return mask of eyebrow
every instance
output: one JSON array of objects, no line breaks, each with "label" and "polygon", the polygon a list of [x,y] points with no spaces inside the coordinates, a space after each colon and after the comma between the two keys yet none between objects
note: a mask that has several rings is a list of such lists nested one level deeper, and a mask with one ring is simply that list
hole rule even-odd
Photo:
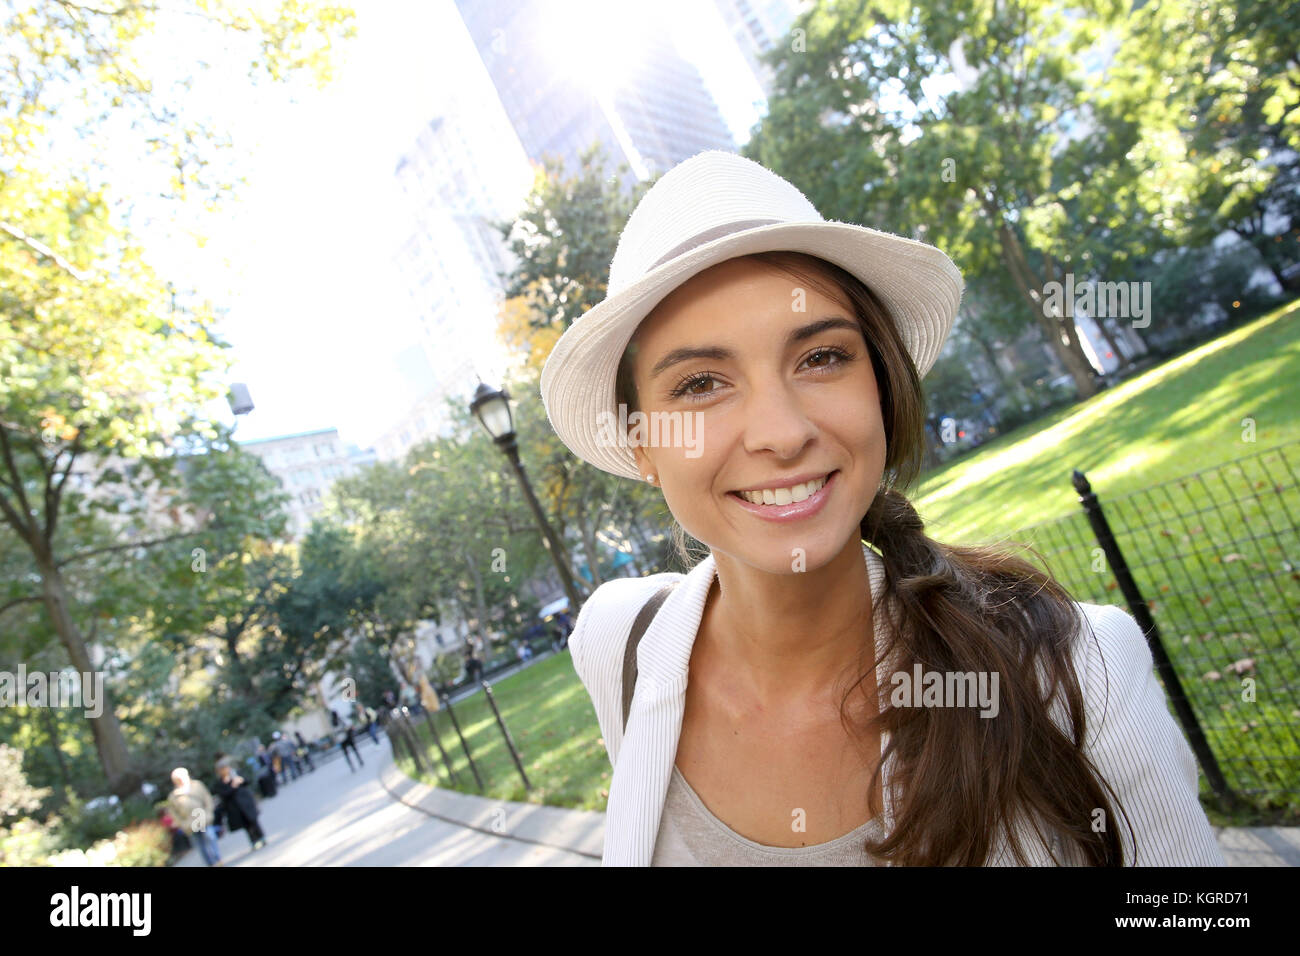
[{"label": "eyebrow", "polygon": [[[657,363],[650,372],[651,379],[674,365],[694,359],[701,358],[723,361],[735,359],[736,354],[733,350],[719,346],[704,346],[700,347],[685,347],[672,350]],[[846,329],[861,332],[861,328],[858,323],[840,316],[833,316],[816,321],[791,331],[786,340],[787,347],[809,339],[831,329]]]}]

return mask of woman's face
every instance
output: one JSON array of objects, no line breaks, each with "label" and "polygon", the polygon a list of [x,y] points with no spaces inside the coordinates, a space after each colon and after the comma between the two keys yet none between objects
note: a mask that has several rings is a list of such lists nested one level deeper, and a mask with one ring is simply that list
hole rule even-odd
[{"label": "woman's face", "polygon": [[[637,329],[633,371],[640,411],[647,415],[650,446],[634,449],[642,475],[654,472],[673,516],[690,534],[711,548],[771,574],[814,570],[838,555],[850,540],[857,542],[859,525],[882,481],[886,447],[877,382],[861,328],[847,299],[832,298],[763,263],[743,257],[715,265],[675,289]],[[695,440],[656,448],[655,412],[694,417]],[[737,492],[768,488],[776,504],[752,504]],[[806,494],[829,475],[827,484],[800,503],[791,499]],[[784,490],[810,478],[815,482],[788,495]]]}]

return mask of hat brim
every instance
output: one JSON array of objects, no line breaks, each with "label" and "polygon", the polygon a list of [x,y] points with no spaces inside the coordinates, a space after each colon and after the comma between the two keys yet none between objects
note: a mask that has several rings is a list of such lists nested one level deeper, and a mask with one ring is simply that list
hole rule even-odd
[{"label": "hat brim", "polygon": [[567,447],[580,458],[612,474],[635,479],[640,476],[631,448],[602,441],[601,412],[617,417],[615,383],[619,362],[637,326],[670,292],[701,271],[726,260],[761,252],[788,251],[810,254],[839,266],[864,282],[886,306],[920,375],[930,370],[955,320],[963,289],[962,275],[949,258],[935,246],[861,226],[836,222],[798,222],[760,226],[707,242],[646,273],[632,284],[612,294],[578,318],[560,338],[545,363],[539,385],[550,424]]}]

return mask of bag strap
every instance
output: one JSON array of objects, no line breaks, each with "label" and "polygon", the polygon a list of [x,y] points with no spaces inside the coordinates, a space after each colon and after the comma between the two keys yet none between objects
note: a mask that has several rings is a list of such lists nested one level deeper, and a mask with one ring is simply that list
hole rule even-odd
[{"label": "bag strap", "polygon": [[625,649],[623,664],[622,699],[623,727],[625,731],[638,673],[636,649],[659,608],[676,585],[672,583],[665,586],[655,593],[640,610],[633,624]]}]

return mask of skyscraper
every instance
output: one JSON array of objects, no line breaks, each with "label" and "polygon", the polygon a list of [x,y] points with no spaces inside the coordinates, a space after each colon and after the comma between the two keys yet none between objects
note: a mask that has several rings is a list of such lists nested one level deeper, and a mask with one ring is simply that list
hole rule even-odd
[{"label": "skyscraper", "polygon": [[638,5],[634,33],[625,26],[618,29],[606,14],[614,5],[594,5],[575,0],[456,0],[456,5],[521,143],[531,160],[556,155],[572,170],[583,150],[599,141],[612,165],[626,163],[637,178],[649,178],[706,149],[735,149],[735,144],[716,103],[695,67],[677,52],[665,18],[651,7]]},{"label": "skyscraper", "polygon": [[771,70],[758,59],[786,36],[797,14],[806,4],[806,0],[714,0],[715,5],[758,81],[765,96],[770,96],[774,78]]},{"label": "skyscraper", "polygon": [[[492,376],[505,366],[504,350],[496,341],[497,316],[502,294],[500,275],[511,267],[509,252],[494,224],[512,219],[531,184],[531,168],[498,103],[485,77],[482,91],[469,84],[447,98],[445,109],[422,129],[394,171],[411,210],[412,228],[397,251],[396,262],[410,296],[433,377],[427,387],[443,395],[464,396],[467,402],[476,384],[476,375]],[[435,394],[431,408],[442,408]]]}]

